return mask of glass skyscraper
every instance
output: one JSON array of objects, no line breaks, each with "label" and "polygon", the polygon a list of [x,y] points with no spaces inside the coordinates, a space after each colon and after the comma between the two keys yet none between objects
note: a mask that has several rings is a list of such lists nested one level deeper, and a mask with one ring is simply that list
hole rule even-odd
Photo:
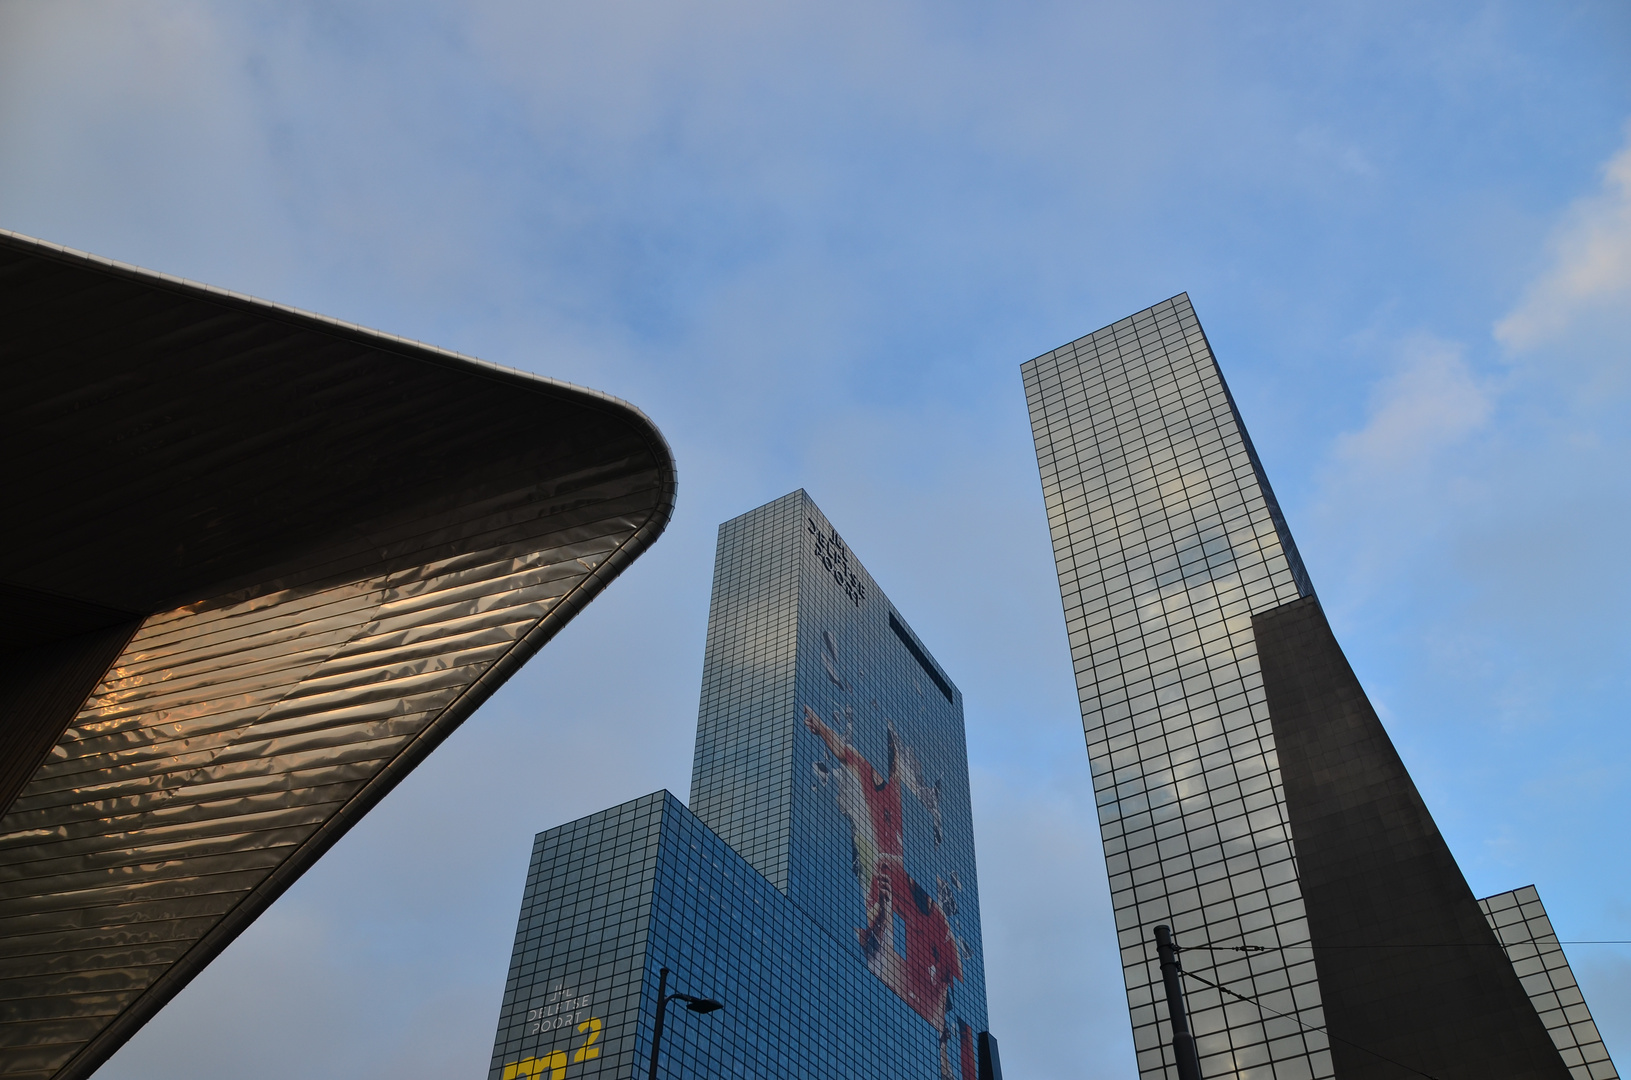
[{"label": "glass skyscraper", "polygon": [[1530,974],[1515,954],[1509,962],[1330,632],[1308,575],[1188,297],[1180,295],[1037,358],[1022,367],[1095,787],[1140,1077],[1177,1076],[1152,927],[1170,924],[1183,953],[1189,1011],[1204,1077],[1486,1080],[1493,1077],[1605,1080],[1613,1073],[1606,1055],[1561,1057],[1562,1039],[1531,1003]]},{"label": "glass skyscraper", "polygon": [[664,791],[539,834],[534,848],[489,1079],[643,1076],[651,1053],[660,969],[670,968],[669,990],[723,1001],[725,1009],[705,1016],[669,1007],[658,1075],[696,1077],[924,1078],[1001,1080],[988,1032],[961,695],[813,501],[801,489],[720,526],[690,809]]}]

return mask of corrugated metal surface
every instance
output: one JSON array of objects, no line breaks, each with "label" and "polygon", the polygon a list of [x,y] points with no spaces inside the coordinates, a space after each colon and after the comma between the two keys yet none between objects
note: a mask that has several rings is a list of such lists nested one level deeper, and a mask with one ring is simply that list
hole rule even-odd
[{"label": "corrugated metal surface", "polygon": [[[615,400],[285,311],[234,298],[228,339],[189,346],[212,372],[200,391],[219,395],[245,321],[299,322],[302,333],[344,339],[347,363],[329,365],[350,400],[325,420],[320,382],[298,336],[278,331],[281,352],[252,350],[241,359],[262,383],[273,363],[304,372],[312,393],[258,424],[221,425],[188,454],[169,436],[153,440],[173,469],[237,453],[216,443],[235,436],[262,461],[247,472],[306,520],[275,522],[288,538],[274,545],[259,535],[254,500],[227,502],[229,531],[212,533],[209,579],[230,587],[147,617],[0,822],[0,1075],[68,1080],[89,1074],[664,529],[675,497],[673,462],[659,434],[639,412]],[[321,448],[278,453],[278,446],[386,437],[399,428],[416,453],[382,464],[325,470]],[[119,268],[116,285],[161,285],[141,308],[210,301],[208,291]],[[394,484],[401,497],[380,497],[370,479],[418,463],[434,478]],[[60,590],[61,561],[38,545],[39,580],[22,573],[22,586]],[[118,415],[118,395],[89,393],[79,419]],[[394,428],[366,409],[371,378],[391,404]],[[107,472],[123,493],[142,463],[131,456]],[[175,528],[164,512],[141,526],[139,502],[117,528]],[[177,506],[172,474],[147,474],[165,507]],[[166,589],[188,588],[188,561],[170,559]],[[372,500],[347,521],[321,520],[358,504],[353,491]],[[208,476],[193,475],[201,499],[221,501]],[[185,406],[161,418],[184,434]],[[166,378],[185,386],[183,365],[169,360]],[[304,433],[284,427],[316,411]],[[162,556],[175,544],[141,539]],[[415,422],[446,431],[443,445]],[[310,486],[309,501],[289,495],[298,484]],[[282,488],[263,471],[284,468]]]},{"label": "corrugated metal surface", "polygon": [[142,620],[133,616],[124,623],[42,645],[10,652],[0,659],[0,783],[0,816],[4,813],[37,770],[68,723],[128,643]]}]

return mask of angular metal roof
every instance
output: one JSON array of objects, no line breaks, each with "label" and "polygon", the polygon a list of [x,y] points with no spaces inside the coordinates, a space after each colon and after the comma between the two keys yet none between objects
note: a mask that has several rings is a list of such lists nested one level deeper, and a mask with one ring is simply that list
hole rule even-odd
[{"label": "angular metal roof", "polygon": [[664,529],[677,491],[672,456],[661,434],[638,409],[606,395],[272,304],[0,232],[0,366],[7,388],[0,444],[8,474],[0,562],[0,1073],[65,1080],[89,1075]]}]

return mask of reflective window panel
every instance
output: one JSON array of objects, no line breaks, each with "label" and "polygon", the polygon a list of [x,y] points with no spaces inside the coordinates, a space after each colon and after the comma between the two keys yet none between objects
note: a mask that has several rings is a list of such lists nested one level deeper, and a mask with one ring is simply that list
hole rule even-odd
[{"label": "reflective window panel", "polygon": [[1185,967],[1258,1001],[1252,1004],[1188,981],[1188,1003],[1203,1075],[1305,1080],[1333,1076],[1321,1006],[1273,738],[1254,646],[1252,615],[1312,594],[1308,580],[1187,296],[1181,295],[1035,359],[1022,367],[1095,786],[1141,1077],[1176,1076],[1152,927],[1169,923],[1181,945],[1258,943],[1271,946],[1259,953],[1185,951]]},{"label": "reflective window panel", "polygon": [[668,1005],[659,1063],[660,1078],[782,1077],[976,1080],[976,1030],[961,1020],[945,1043],[917,1010],[870,971],[853,940],[831,935],[667,792],[660,792],[540,834],[535,842],[488,1080],[645,1077],[649,1068],[660,968],[670,968],[667,990],[719,1001],[724,1009],[699,1015],[677,1000]]},{"label": "reflective window panel", "polygon": [[691,802],[694,814],[665,791],[539,835],[535,848],[490,1072],[491,1080],[644,1075],[649,1065],[660,969],[671,968],[670,990],[724,1002],[725,1009],[702,1016],[674,1003],[667,1012],[659,1076],[984,1079],[977,1064],[987,1017],[961,694],[807,493],[797,491],[721,525],[707,640]]},{"label": "reflective window panel", "polygon": [[1479,905],[1500,940],[1530,998],[1575,1080],[1618,1080],[1618,1076],[1534,886],[1527,886],[1481,899]]}]

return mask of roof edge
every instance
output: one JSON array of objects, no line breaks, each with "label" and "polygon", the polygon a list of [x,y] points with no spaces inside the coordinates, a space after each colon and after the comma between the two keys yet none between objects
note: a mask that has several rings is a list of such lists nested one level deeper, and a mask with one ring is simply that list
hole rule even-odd
[{"label": "roof edge", "polygon": [[576,394],[632,414],[657,433],[656,425],[641,409],[624,399],[593,388],[490,361],[421,341],[385,332],[364,325],[117,260],[62,245],[0,227],[0,246],[50,257],[67,264],[76,264],[213,302],[243,308],[306,325],[310,329],[362,339],[412,355],[422,360],[471,369],[472,373],[533,384],[537,387]]},{"label": "roof edge", "polygon": [[657,474],[657,498],[647,517],[607,559],[576,586],[450,704],[337,812],[139,995],[137,1002],[93,1037],[56,1071],[57,1080],[83,1080],[97,1069],[400,782],[593,599],[654,543],[671,521],[677,496],[677,467],[668,440],[646,414],[631,403],[607,393],[282,304],[106,258],[0,228],[0,249],[38,256],[350,340],[401,356],[507,383],[518,388],[574,400],[581,406],[622,416],[649,446]]}]

